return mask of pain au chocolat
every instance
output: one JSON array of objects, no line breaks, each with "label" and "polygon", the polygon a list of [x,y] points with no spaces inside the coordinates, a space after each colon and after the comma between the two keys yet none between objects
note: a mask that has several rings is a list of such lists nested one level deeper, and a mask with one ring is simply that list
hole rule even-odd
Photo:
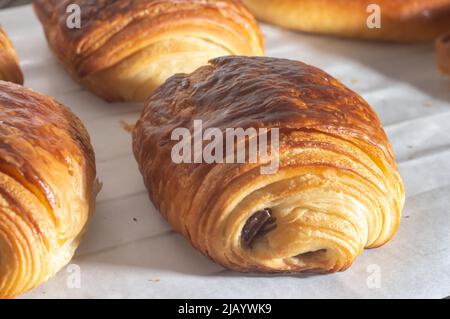
[{"label": "pain au chocolat", "polygon": [[433,41],[441,34],[450,30],[450,0],[381,0],[375,1],[367,0],[242,0],[259,19],[284,27],[306,32],[326,34],[347,37],[400,42],[412,42]]},{"label": "pain au chocolat", "polygon": [[[222,57],[211,61],[191,74],[181,74],[173,76],[150,96],[133,132],[134,153],[152,201],[176,231],[182,234],[199,250],[221,265],[238,271],[285,272],[317,271],[322,272],[334,272],[346,269],[364,249],[383,245],[392,238],[398,228],[404,201],[404,190],[389,141],[376,114],[362,98],[325,72],[300,62],[274,58],[242,57]],[[205,134],[208,129],[224,132],[230,128],[278,129],[278,152],[269,151],[269,156],[278,161],[278,170],[263,174],[261,168],[267,161],[237,163],[194,161],[174,162],[174,149],[178,143],[172,133],[181,127],[194,135],[194,126],[197,121],[202,121]],[[245,135],[241,141],[249,151],[251,138]]]},{"label": "pain au chocolat", "polygon": [[12,43],[0,25],[0,80],[12,82],[19,84],[23,84],[23,75],[19,63],[17,55]]},{"label": "pain au chocolat", "polygon": [[82,233],[93,209],[96,192],[95,181],[96,172],[94,155],[87,132],[78,118],[67,108],[52,99],[12,83],[0,81],[0,298],[12,298],[29,290],[46,281],[70,261],[79,242]]},{"label": "pain au chocolat", "polygon": [[[94,93],[108,101],[142,101],[169,77],[175,73],[190,72],[203,65],[211,58],[234,54],[255,56],[263,54],[263,40],[257,23],[251,14],[239,0],[103,0],[99,1],[81,0],[33,0],[34,8],[43,26],[50,46],[66,68],[75,79]],[[78,5],[81,16],[80,28],[68,29],[67,22],[75,13],[67,13],[69,5],[74,11]]]}]

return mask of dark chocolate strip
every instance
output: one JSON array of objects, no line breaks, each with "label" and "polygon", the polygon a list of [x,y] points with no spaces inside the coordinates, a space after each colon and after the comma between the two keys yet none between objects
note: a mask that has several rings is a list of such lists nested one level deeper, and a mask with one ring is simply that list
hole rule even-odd
[{"label": "dark chocolate strip", "polygon": [[243,228],[241,235],[241,245],[246,248],[251,248],[252,241],[257,237],[262,236],[268,233],[273,230],[277,227],[276,223],[276,219],[272,217],[272,212],[268,207],[253,214],[247,221]]}]

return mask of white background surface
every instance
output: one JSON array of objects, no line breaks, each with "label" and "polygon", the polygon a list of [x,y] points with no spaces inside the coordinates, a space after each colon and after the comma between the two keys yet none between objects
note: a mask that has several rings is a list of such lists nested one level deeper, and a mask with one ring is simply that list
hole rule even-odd
[{"label": "white background surface", "polygon": [[[81,289],[69,289],[66,283],[70,275],[65,268],[56,277],[23,297],[28,298],[216,298],[318,298],[341,297],[347,298],[412,297],[442,298],[450,294],[450,79],[439,74],[435,67],[432,45],[392,45],[344,40],[304,35],[263,25],[263,30],[266,37],[267,55],[300,60],[324,69],[366,98],[379,114],[395,149],[400,170],[406,185],[407,201],[399,233],[390,243],[379,249],[365,251],[348,271],[338,274],[314,276],[278,276],[246,275],[228,271],[213,263],[196,251],[164,222],[149,201],[131,151],[130,135],[122,129],[120,121],[132,122],[138,117],[141,104],[107,104],[83,89],[69,78],[48,49],[42,30],[30,6],[0,11],[0,21],[17,47],[28,87],[53,96],[70,107],[85,123],[90,133],[97,157],[98,174],[104,186],[99,196],[96,213],[73,262],[81,267]],[[381,288],[370,289],[367,284],[370,267],[374,263],[381,269]]]}]

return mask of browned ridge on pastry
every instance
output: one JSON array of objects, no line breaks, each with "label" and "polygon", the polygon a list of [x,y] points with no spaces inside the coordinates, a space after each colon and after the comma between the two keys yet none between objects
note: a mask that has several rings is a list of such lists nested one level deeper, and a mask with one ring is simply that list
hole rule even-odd
[{"label": "browned ridge on pastry", "polygon": [[31,289],[48,279],[69,262],[73,255],[94,205],[95,196],[94,181],[96,175],[94,153],[91,146],[88,134],[79,119],[67,108],[52,99],[17,85],[0,81],[0,298],[11,298]]},{"label": "browned ridge on pastry", "polygon": [[[433,41],[441,34],[450,30],[450,0],[322,0],[242,0],[256,16],[262,20],[288,28],[306,32],[326,34],[348,37],[401,42],[412,42]],[[372,12],[369,6],[375,4],[381,9],[381,28],[369,28],[367,22]]]},{"label": "browned ridge on pastry", "polygon": [[0,25],[0,80],[12,82],[19,84],[23,84],[23,75],[19,65],[18,57],[12,43],[7,36]]},{"label": "browned ridge on pastry", "polygon": [[[321,70],[300,62],[271,58],[222,57],[188,75],[180,74],[172,77],[151,95],[133,133],[134,153],[152,201],[173,227],[187,238],[199,250],[221,265],[238,271],[295,272],[307,271],[332,272],[346,269],[365,248],[381,246],[392,238],[398,228],[404,201],[404,191],[401,178],[397,170],[391,146],[376,114],[361,97]],[[279,154],[271,151],[270,156],[279,158],[279,170],[273,174],[262,175],[260,168],[265,163],[188,163],[176,164],[170,156],[176,141],[172,140],[172,132],[178,128],[187,128],[193,133],[193,120],[201,120],[205,129],[214,128],[223,132],[228,128],[279,128]]]},{"label": "browned ridge on pastry", "polygon": [[[33,0],[34,8],[43,26],[50,46],[75,79],[101,97],[109,101],[137,100],[142,101],[157,87],[173,74],[193,71],[198,67],[206,64],[208,60],[215,57],[234,54],[245,55],[263,55],[263,40],[257,23],[253,17],[239,0],[101,0],[97,1],[83,0]],[[81,12],[81,29],[68,28],[67,21],[71,14],[66,12],[69,5],[79,5]]]}]

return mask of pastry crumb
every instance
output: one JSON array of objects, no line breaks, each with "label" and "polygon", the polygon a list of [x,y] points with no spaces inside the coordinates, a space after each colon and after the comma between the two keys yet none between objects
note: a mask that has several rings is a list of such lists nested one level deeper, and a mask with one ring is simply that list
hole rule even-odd
[{"label": "pastry crumb", "polygon": [[121,119],[120,124],[124,130],[128,132],[129,133],[130,133],[134,130],[134,126],[136,125],[132,124],[131,124],[124,120],[122,120]]}]

